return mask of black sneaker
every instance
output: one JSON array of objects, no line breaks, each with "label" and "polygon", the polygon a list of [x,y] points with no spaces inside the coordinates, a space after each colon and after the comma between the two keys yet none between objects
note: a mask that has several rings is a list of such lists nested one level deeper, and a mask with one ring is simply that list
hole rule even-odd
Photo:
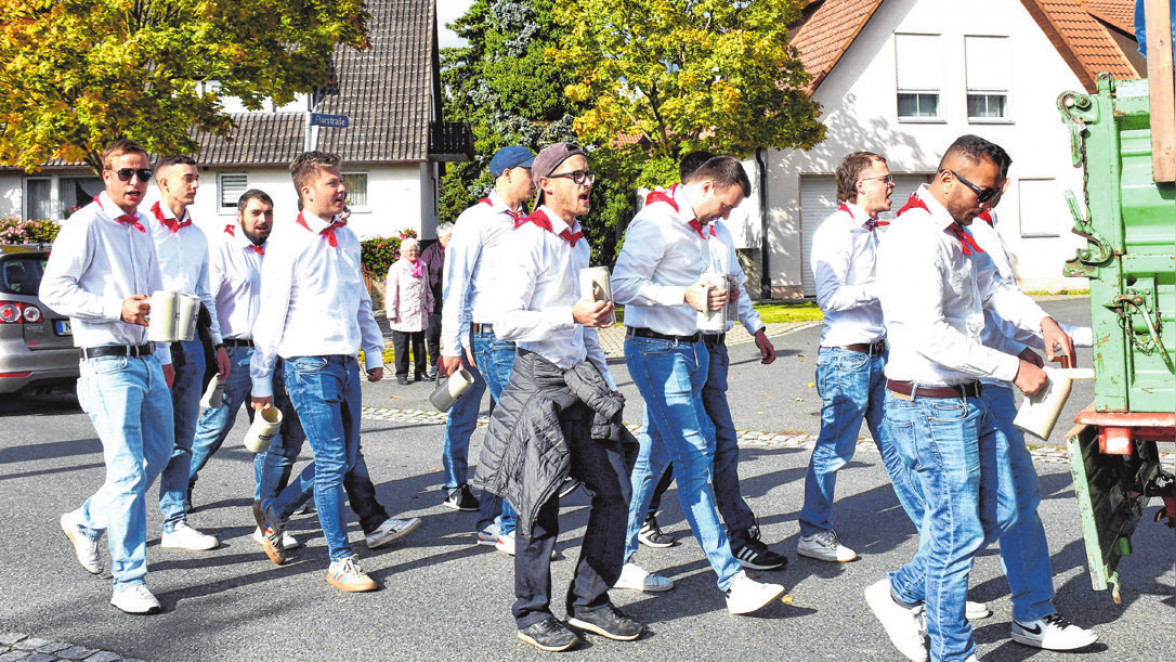
[{"label": "black sneaker", "polygon": [[566,650],[575,645],[579,640],[578,636],[560,621],[551,615],[547,619],[518,630],[518,638],[544,651],[556,652]]},{"label": "black sneaker", "polygon": [[435,381],[435,378],[424,373],[419,373],[414,376],[414,381],[419,382],[427,381],[430,382]]},{"label": "black sneaker", "polygon": [[610,603],[600,608],[575,612],[568,620],[568,625],[615,640],[628,641],[636,639],[643,631],[643,625],[628,616]]},{"label": "black sneaker", "polygon": [[397,384],[403,386],[410,384],[408,380],[407,375],[396,375]]},{"label": "black sneaker", "polygon": [[745,544],[732,550],[733,555],[743,568],[758,570],[771,570],[784,569],[788,562],[787,558],[768,549],[766,545],[756,538],[749,538]]},{"label": "black sneaker", "polygon": [[455,510],[471,512],[479,510],[479,502],[472,494],[468,486],[463,484],[456,490],[448,495],[444,500],[442,505]]},{"label": "black sneaker", "polygon": [[667,548],[677,544],[676,539],[669,535],[663,533],[660,529],[655,517],[649,517],[638,532],[638,539],[640,543],[652,548]]}]

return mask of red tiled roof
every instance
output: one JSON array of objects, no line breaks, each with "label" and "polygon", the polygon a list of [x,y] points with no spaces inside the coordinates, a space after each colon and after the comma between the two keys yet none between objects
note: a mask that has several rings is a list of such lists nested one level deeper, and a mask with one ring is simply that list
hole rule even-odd
[{"label": "red tiled roof", "polygon": [[1083,3],[1090,14],[1129,35],[1134,35],[1134,22],[1135,4],[1134,0],[1083,0]]},{"label": "red tiled roof", "polygon": [[815,91],[833,68],[880,4],[882,0],[829,0],[822,2],[809,2],[804,11],[805,16],[802,23],[796,28],[791,43],[798,49],[805,71],[813,77],[809,87],[810,91]]},{"label": "red tiled roof", "polygon": [[[1133,36],[1134,0],[1021,0],[1023,4],[1088,91],[1094,91],[1098,74],[1104,71],[1119,79],[1139,78],[1140,74],[1128,60],[1100,20]],[[810,0],[804,8],[804,17],[793,33],[792,44],[798,49],[805,71],[814,76],[808,90],[814,92],[828,75],[881,4],[881,0]]]},{"label": "red tiled roof", "polygon": [[[1095,91],[1098,73],[1105,72],[1117,79],[1131,79],[1140,77],[1139,73],[1126,57],[1103,24],[1092,15],[1091,8],[1080,0],[1021,0],[1024,6],[1089,93]],[[1101,4],[1134,4],[1127,0],[1120,0],[1116,3],[1108,1]]]}]

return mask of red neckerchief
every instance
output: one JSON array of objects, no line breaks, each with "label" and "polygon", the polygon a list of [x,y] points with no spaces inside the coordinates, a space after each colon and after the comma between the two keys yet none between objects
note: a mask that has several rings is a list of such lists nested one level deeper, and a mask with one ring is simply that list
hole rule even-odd
[{"label": "red neckerchief", "polygon": [[897,216],[900,216],[907,211],[914,208],[923,210],[930,213],[929,207],[918,197],[913,192],[907,202],[897,213]]},{"label": "red neckerchief", "polygon": [[533,223],[549,232],[557,235],[569,242],[573,248],[579,240],[584,238],[584,234],[578,231],[573,234],[568,227],[556,234],[548,216],[541,209],[537,209],[530,214],[516,221],[515,226],[516,229],[529,222]]},{"label": "red neckerchief", "polygon": [[661,190],[655,190],[650,192],[646,197],[645,204],[647,206],[655,202],[663,202],[671,206],[675,212],[680,212],[679,207],[673,197],[679,184],[674,184],[667,191]]},{"label": "red neckerchief", "polygon": [[[524,213],[507,208],[506,207],[505,212],[515,223],[516,228],[524,221]],[[493,208],[494,206],[490,198],[487,197],[480,200],[479,203],[483,203]]]},{"label": "red neckerchief", "polygon": [[235,225],[230,224],[225,226],[224,232],[229,235],[235,237]]},{"label": "red neckerchief", "polygon": [[[253,250],[259,255],[264,255],[264,247],[260,246],[250,243],[251,244],[247,247]],[[225,226],[224,232],[229,235],[235,237],[235,225],[230,224]]]},{"label": "red neckerchief", "polygon": [[[974,238],[961,226],[953,220],[951,224],[946,230],[955,236],[960,243],[963,255],[971,255],[973,252],[980,253],[984,252],[976,242]],[[898,211],[898,217],[910,209],[915,208],[921,209],[930,213],[930,210],[924,201],[912,193],[906,205]]]},{"label": "red neckerchief", "polygon": [[[338,243],[334,233],[337,228],[345,226],[346,222],[336,217],[326,228],[319,232],[320,235],[326,237],[331,247],[337,247]],[[309,227],[301,211],[295,221],[308,231],[313,232]]]},{"label": "red neckerchief", "polygon": [[990,225],[989,226],[994,228],[994,221],[991,215],[989,210],[984,210],[977,217],[977,218],[986,222]]},{"label": "red neckerchief", "polygon": [[[881,221],[875,216],[868,218],[866,222],[861,225],[866,230],[872,232],[878,227],[882,227],[890,225],[889,221]],[[847,213],[853,219],[853,214],[848,205],[849,204],[843,202],[840,206],[838,211]]]},{"label": "red neckerchief", "polygon": [[151,210],[159,222],[169,229],[172,233],[176,233],[182,228],[192,224],[189,214],[185,213],[185,220],[181,222],[173,218],[166,218],[162,212],[160,202],[157,201],[152,205]]},{"label": "red neckerchief", "polygon": [[[125,213],[113,219],[117,222],[128,225],[145,233],[146,229],[138,220],[136,215],[128,214]],[[99,205],[99,207],[105,211],[100,199],[100,196],[94,196],[93,201]]]}]

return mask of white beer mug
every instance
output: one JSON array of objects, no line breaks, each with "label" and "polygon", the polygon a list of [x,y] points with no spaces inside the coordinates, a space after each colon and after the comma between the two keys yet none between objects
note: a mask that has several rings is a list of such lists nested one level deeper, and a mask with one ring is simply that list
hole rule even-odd
[{"label": "white beer mug", "polygon": [[429,397],[432,404],[442,413],[448,412],[452,405],[474,384],[474,376],[463,366],[449,376],[441,378]]},{"label": "white beer mug", "polygon": [[148,329],[148,340],[156,342],[171,342],[175,337],[176,327],[175,292],[155,291],[149,300]]},{"label": "white beer mug", "polygon": [[195,336],[198,316],[201,304],[199,297],[182,293],[177,295],[176,310],[176,336],[173,340],[192,341]]},{"label": "white beer mug", "polygon": [[254,453],[264,452],[268,449],[274,437],[278,433],[282,419],[282,414],[276,407],[268,406],[255,412],[254,419],[245,436],[244,444],[247,450]]}]

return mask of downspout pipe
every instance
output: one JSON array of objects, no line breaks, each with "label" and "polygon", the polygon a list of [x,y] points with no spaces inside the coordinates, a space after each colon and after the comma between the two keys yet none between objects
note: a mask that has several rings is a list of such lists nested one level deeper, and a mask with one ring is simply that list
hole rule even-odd
[{"label": "downspout pipe", "polygon": [[767,193],[767,166],[764,148],[756,148],[755,156],[759,172],[759,198],[761,233],[761,299],[771,299],[771,283],[769,265],[769,247],[768,224]]}]

